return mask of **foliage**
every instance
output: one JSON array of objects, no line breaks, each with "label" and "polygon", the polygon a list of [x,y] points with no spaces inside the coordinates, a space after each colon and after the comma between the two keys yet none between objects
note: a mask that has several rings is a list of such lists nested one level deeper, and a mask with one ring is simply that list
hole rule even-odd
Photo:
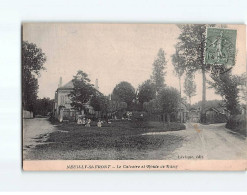
[{"label": "foliage", "polygon": [[227,110],[231,112],[229,113],[232,115],[240,114],[238,113],[240,112],[238,108],[239,106],[239,92],[238,85],[239,85],[237,76],[233,76],[230,71],[229,71],[222,74],[216,74],[212,73],[210,77],[214,80],[212,81],[208,81],[209,85],[216,90],[216,93],[221,95],[225,101]]},{"label": "foliage", "polygon": [[196,84],[193,79],[193,77],[194,76],[190,75],[187,74],[185,79],[184,86],[184,93],[189,97],[189,101],[191,105],[191,97],[195,96],[196,94]]},{"label": "foliage", "polygon": [[90,100],[90,105],[95,109],[93,110],[98,111],[107,112],[108,108],[108,102],[109,102],[108,98],[104,96],[100,93],[96,93],[95,96],[94,94]]},{"label": "foliage", "polygon": [[[217,108],[225,106],[225,102],[221,100],[209,100],[205,102],[205,109],[208,110],[210,108]],[[196,103],[192,105],[191,104],[191,108],[195,108],[195,109],[200,107],[201,103],[201,101],[200,101]]]},{"label": "foliage", "polygon": [[157,101],[159,106],[164,114],[171,114],[176,112],[178,108],[179,104],[179,100],[180,96],[178,91],[177,90],[177,89],[171,87],[167,87],[167,88],[162,89],[159,93],[157,97]]},{"label": "foliage", "polygon": [[52,100],[49,98],[43,98],[41,99],[37,99],[35,103],[34,114],[37,115],[47,116],[47,115],[50,111],[51,113],[53,109],[53,105],[54,101],[52,98]]},{"label": "foliage", "polygon": [[175,54],[172,55],[172,63],[174,67],[176,75],[180,78],[179,79],[181,78],[185,71],[185,65],[184,67],[185,62],[185,58],[184,56],[180,54],[180,49],[178,45],[176,45],[176,50]]},{"label": "foliage", "polygon": [[23,88],[22,92],[23,102],[23,108],[30,111],[33,111],[35,102],[37,98],[38,88],[38,82],[36,77],[40,75],[40,71],[45,69],[43,65],[46,61],[46,57],[42,50],[35,45],[37,44],[26,42],[28,41],[23,41],[22,44],[22,84]]},{"label": "foliage", "polygon": [[246,123],[246,116],[244,115],[233,115],[235,116],[231,116],[229,120],[228,120],[226,124],[226,128],[228,128],[245,136],[247,136]]},{"label": "foliage", "polygon": [[89,102],[92,96],[96,96],[96,90],[90,82],[90,79],[89,79],[87,74],[80,70],[79,70],[72,81],[74,86],[74,87],[69,96],[71,100],[72,101],[71,106],[80,111],[85,109],[85,104]]},{"label": "foliage", "polygon": [[205,106],[206,96],[206,69],[209,68],[204,62],[204,55],[206,40],[206,28],[216,26],[214,25],[205,25],[191,24],[189,25],[179,25],[180,31],[181,29],[181,33],[178,37],[179,41],[177,45],[181,54],[184,58],[184,70],[189,74],[193,73],[197,71],[201,71],[202,73],[202,84],[203,88],[202,93],[201,118],[201,122],[206,122]]},{"label": "foliage", "polygon": [[125,81],[123,81],[116,85],[114,89],[113,88],[112,99],[119,102],[123,102],[127,103],[127,107],[130,108],[131,105],[136,96],[134,87],[129,83]]},{"label": "foliage", "polygon": [[27,72],[25,76],[24,78],[23,76],[23,89],[22,93],[23,97],[23,108],[26,110],[30,111],[34,111],[34,107],[37,99],[38,87],[39,87],[38,82],[38,80],[30,73],[32,72]]},{"label": "foliage", "polygon": [[247,74],[246,72],[244,73],[239,76],[235,76],[236,82],[238,83],[239,89],[240,94],[239,95],[241,99],[244,103],[245,105],[247,102]]},{"label": "foliage", "polygon": [[165,53],[163,49],[161,47],[158,52],[157,57],[154,61],[153,64],[153,71],[151,77],[152,82],[155,84],[155,91],[157,92],[162,88],[165,86],[165,78],[166,72],[165,70],[167,62],[165,57]]},{"label": "foliage", "polygon": [[143,109],[149,113],[152,114],[161,114],[162,111],[158,104],[157,100],[155,99],[152,100],[148,102],[144,102],[143,105]]},{"label": "foliage", "polygon": [[22,62],[24,77],[25,75],[25,74],[30,72],[35,74],[38,75],[40,74],[40,70],[44,70],[43,64],[46,62],[46,57],[44,53],[43,54],[42,49],[38,48],[36,44],[27,42],[28,41],[23,41],[22,44]]},{"label": "foliage", "polygon": [[153,99],[155,98],[155,91],[154,82],[153,84],[151,80],[147,80],[143,82],[139,87],[138,99],[141,104],[145,103],[143,102],[148,102]]},{"label": "foliage", "polygon": [[204,53],[206,41],[206,28],[216,26],[214,25],[208,25],[202,24],[204,25],[193,24],[189,24],[187,25],[179,25],[180,31],[181,29],[181,33],[178,37],[179,41],[177,45],[179,52],[183,56],[184,62],[183,64],[186,71],[190,73],[193,72],[206,68],[206,66],[204,63]]},{"label": "foliage", "polygon": [[111,100],[109,101],[108,102],[108,106],[107,104],[108,108],[108,110],[111,114],[112,113],[120,111],[123,111],[127,109],[127,103],[125,102],[120,102],[112,100]]}]

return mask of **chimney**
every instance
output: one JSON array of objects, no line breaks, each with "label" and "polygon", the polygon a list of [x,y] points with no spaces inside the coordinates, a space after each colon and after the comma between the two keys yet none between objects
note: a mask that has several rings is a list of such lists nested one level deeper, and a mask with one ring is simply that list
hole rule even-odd
[{"label": "chimney", "polygon": [[60,77],[58,88],[59,86],[59,88],[62,87],[62,77]]},{"label": "chimney", "polygon": [[98,90],[99,90],[98,83],[98,79],[96,79],[95,84],[95,89]]}]

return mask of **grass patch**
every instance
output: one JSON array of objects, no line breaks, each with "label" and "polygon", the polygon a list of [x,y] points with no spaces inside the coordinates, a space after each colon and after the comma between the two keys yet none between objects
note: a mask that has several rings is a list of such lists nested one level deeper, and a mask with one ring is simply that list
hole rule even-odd
[{"label": "grass patch", "polygon": [[[108,124],[103,124],[103,128],[97,128],[96,122],[92,122],[92,127],[87,127],[73,123],[67,123],[58,124],[57,127],[60,131],[56,131],[50,134],[48,139],[46,140],[47,144],[37,145],[35,150],[28,155],[27,158],[32,159],[53,159],[94,160],[105,160],[150,159],[163,159],[172,151],[181,145],[182,139],[180,136],[174,135],[142,135],[143,133],[154,132],[164,132],[170,130],[186,129],[183,124],[172,123],[169,125],[157,122],[145,122],[145,128],[143,124],[136,124],[131,121],[119,121]],[[62,132],[67,130],[67,133]]]}]

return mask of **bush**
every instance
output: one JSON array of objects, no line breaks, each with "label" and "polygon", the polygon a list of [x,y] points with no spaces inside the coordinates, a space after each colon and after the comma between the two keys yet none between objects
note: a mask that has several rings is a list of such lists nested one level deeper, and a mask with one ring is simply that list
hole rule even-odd
[{"label": "bush", "polygon": [[186,126],[182,123],[171,122],[169,126],[168,123],[166,123],[155,121],[149,121],[147,126],[150,128],[157,129],[161,129],[165,131],[169,131],[184,130],[186,129]]},{"label": "bush", "polygon": [[247,136],[246,129],[246,116],[244,115],[235,115],[230,117],[226,124],[226,128],[230,129],[241,134],[245,136]]},{"label": "bush", "polygon": [[186,128],[186,126],[182,123],[170,122],[170,124],[157,121],[152,121],[142,120],[144,121],[137,120],[133,120],[130,122],[130,126],[134,128],[139,128],[139,127],[147,129],[152,132],[154,131],[156,132],[173,131],[185,130]]}]

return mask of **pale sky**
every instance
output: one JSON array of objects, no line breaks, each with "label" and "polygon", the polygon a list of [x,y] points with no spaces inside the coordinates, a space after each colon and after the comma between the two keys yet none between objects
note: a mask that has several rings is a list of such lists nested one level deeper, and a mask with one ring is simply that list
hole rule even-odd
[{"label": "pale sky", "polygon": [[[132,84],[136,88],[144,81],[150,78],[152,71],[152,64],[160,48],[164,49],[168,63],[167,64],[167,74],[165,81],[167,85],[179,89],[178,78],[174,75],[171,55],[175,52],[174,45],[178,42],[177,38],[180,32],[176,25],[156,24],[103,24],[69,23],[31,23],[23,25],[23,40],[34,43],[43,50],[47,57],[47,61],[44,65],[47,71],[41,71],[41,76],[38,80],[39,84],[39,90],[38,94],[39,98],[48,97],[53,98],[61,76],[64,84],[71,80],[79,69],[87,73],[93,85],[97,77],[99,84],[99,90],[106,95],[110,94],[115,86],[122,81],[126,81]],[[237,48],[238,52],[237,59],[237,63],[232,72],[240,74],[246,71],[245,41],[243,38],[246,32],[244,26],[237,26],[229,25],[228,28],[234,28],[238,29],[237,40]],[[197,85],[197,95],[192,98],[192,103],[200,101],[202,96],[202,79],[200,74],[198,73],[195,78]],[[215,94],[213,89],[207,89],[207,100],[220,99],[222,98]]]}]

